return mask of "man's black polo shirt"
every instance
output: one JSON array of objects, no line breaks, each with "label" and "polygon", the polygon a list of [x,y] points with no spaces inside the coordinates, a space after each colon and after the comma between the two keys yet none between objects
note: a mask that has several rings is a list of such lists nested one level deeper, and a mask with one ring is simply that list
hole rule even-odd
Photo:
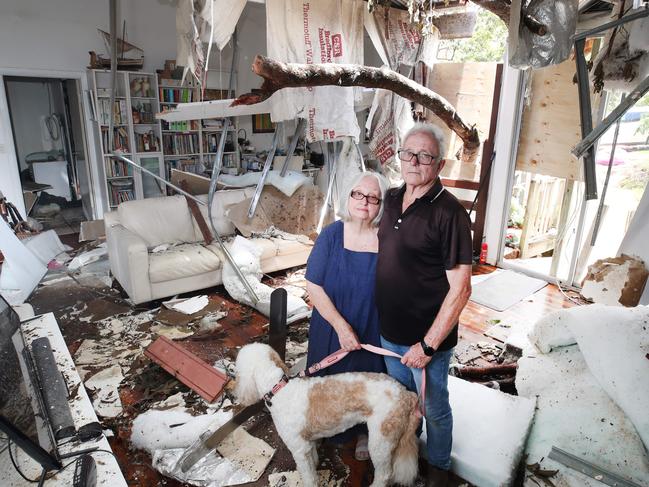
[{"label": "man's black polo shirt", "polygon": [[[459,264],[472,264],[471,222],[467,212],[455,197],[443,188],[439,178],[429,192],[417,200],[402,214],[402,207],[405,185],[389,191],[385,197],[383,214],[378,233],[379,247],[376,275],[376,301],[379,313],[381,333],[388,341],[403,345],[411,345],[421,340],[432,324],[450,287],[445,273]],[[457,325],[437,349],[448,350],[457,344]]]}]

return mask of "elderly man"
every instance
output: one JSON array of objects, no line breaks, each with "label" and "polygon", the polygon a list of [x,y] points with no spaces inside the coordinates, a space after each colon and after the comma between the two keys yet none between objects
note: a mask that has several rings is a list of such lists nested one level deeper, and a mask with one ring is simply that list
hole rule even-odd
[{"label": "elderly man", "polygon": [[386,357],[387,372],[409,389],[419,392],[422,367],[426,372],[425,415],[427,436],[428,486],[447,486],[452,440],[452,417],[447,388],[449,364],[458,335],[458,318],[470,295],[472,248],[469,216],[455,197],[443,188],[439,176],[445,162],[442,156],[446,150],[444,134],[439,128],[431,125],[417,124],[404,136],[402,148],[398,152],[404,184],[388,193],[385,199],[384,214],[379,229],[379,252],[376,275],[376,301],[379,313],[382,346],[403,356],[401,360]]}]

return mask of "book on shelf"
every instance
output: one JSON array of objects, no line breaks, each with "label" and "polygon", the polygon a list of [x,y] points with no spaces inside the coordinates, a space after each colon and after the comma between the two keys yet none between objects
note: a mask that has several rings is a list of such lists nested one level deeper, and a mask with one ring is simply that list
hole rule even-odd
[{"label": "book on shelf", "polygon": [[194,88],[174,87],[159,87],[159,100],[166,103],[185,103],[194,101]]},{"label": "book on shelf", "polygon": [[179,121],[168,122],[164,121],[161,121],[163,130],[174,131],[199,131],[199,120]]},{"label": "book on shelf", "polygon": [[100,98],[98,101],[98,119],[101,125],[109,125],[110,121],[110,114],[113,113],[113,123],[116,125],[120,125],[127,124],[127,115],[126,100],[115,100],[112,111],[111,108],[110,99],[106,98]]},{"label": "book on shelf", "polygon": [[199,152],[198,134],[163,134],[163,150],[166,155],[173,155],[194,154]]},{"label": "book on shelf", "polygon": [[[123,127],[114,127],[113,130],[113,149],[122,151],[130,154],[128,135],[127,130]],[[101,133],[102,137],[103,152],[106,154],[110,152],[108,127],[102,127]]]},{"label": "book on shelf", "polygon": [[135,132],[136,151],[141,153],[142,152],[159,152],[160,150],[158,137],[155,134],[153,130],[148,131],[150,132],[144,133]]},{"label": "book on shelf", "polygon": [[187,158],[180,158],[178,159],[171,159],[167,161],[168,175],[169,179],[171,176],[171,169],[175,169],[196,174],[203,175],[206,169],[205,165],[201,163],[199,159]]},{"label": "book on shelf", "polygon": [[132,180],[110,180],[108,182],[109,190],[111,198],[111,206],[114,206],[126,201],[130,201],[135,199],[134,194],[134,188]]},{"label": "book on shelf", "polygon": [[106,177],[110,178],[113,177],[123,177],[132,176],[130,166],[126,163],[122,161],[110,158],[106,158],[106,164],[105,162],[106,172]]}]

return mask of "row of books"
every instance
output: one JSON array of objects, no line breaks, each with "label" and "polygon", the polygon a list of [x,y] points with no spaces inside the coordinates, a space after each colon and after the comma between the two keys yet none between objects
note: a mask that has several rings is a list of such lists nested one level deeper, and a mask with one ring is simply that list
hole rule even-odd
[{"label": "row of books", "polygon": [[[123,127],[117,127],[113,129],[113,149],[122,151],[128,153],[130,152],[129,148],[130,144],[129,143],[127,130]],[[103,151],[105,154],[110,152],[109,143],[109,134],[108,127],[103,127],[101,132],[102,134],[102,139]]]},{"label": "row of books", "polygon": [[114,180],[109,182],[109,189],[111,200],[111,205],[114,206],[126,201],[130,201],[135,199],[134,194],[133,184],[132,180]]},{"label": "row of books", "polygon": [[128,124],[127,115],[128,113],[126,104],[126,100],[115,100],[113,106],[113,110],[111,110],[110,99],[100,98],[98,101],[98,118],[101,125],[108,125],[110,122],[110,115],[112,111],[114,119],[113,122],[115,125]]},{"label": "row of books", "polygon": [[105,166],[106,168],[106,176],[110,178],[111,177],[120,177],[131,176],[130,168],[128,164],[122,161],[116,160],[111,158],[107,158]]},{"label": "row of books", "polygon": [[205,171],[205,165],[201,163],[199,159],[189,158],[183,158],[181,159],[171,159],[166,161],[169,174],[168,178],[171,178],[171,169],[175,169],[196,174],[203,174]]},{"label": "row of books", "polygon": [[219,133],[203,133],[203,152],[206,153],[206,152],[213,153],[217,152],[219,139]]},{"label": "row of books", "polygon": [[199,152],[198,134],[163,134],[163,149],[165,154],[172,155],[193,154]]},{"label": "row of books", "polygon": [[154,133],[153,131],[150,131],[146,133],[135,133],[136,151],[141,153],[142,152],[159,152],[160,150],[158,137]]},{"label": "row of books", "polygon": [[185,103],[194,101],[194,90],[189,88],[171,88],[159,87],[159,100],[163,102],[168,102],[172,103],[181,102]]},{"label": "row of books", "polygon": [[178,131],[199,130],[199,120],[192,120],[190,121],[178,121],[170,122],[162,121],[162,129],[165,130]]}]

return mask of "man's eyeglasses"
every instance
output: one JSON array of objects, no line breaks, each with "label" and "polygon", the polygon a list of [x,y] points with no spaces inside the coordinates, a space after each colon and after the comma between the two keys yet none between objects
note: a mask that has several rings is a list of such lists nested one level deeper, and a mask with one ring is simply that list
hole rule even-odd
[{"label": "man's eyeglasses", "polygon": [[415,153],[409,150],[405,149],[401,149],[397,151],[397,153],[400,160],[408,162],[412,161],[413,157],[416,157],[419,164],[424,165],[430,165],[440,156],[434,156],[425,152]]},{"label": "man's eyeglasses", "polygon": [[375,196],[371,195],[366,195],[362,193],[359,191],[352,191],[350,195],[353,199],[360,200],[364,199],[365,198],[368,204],[377,205],[381,202],[381,199]]}]

